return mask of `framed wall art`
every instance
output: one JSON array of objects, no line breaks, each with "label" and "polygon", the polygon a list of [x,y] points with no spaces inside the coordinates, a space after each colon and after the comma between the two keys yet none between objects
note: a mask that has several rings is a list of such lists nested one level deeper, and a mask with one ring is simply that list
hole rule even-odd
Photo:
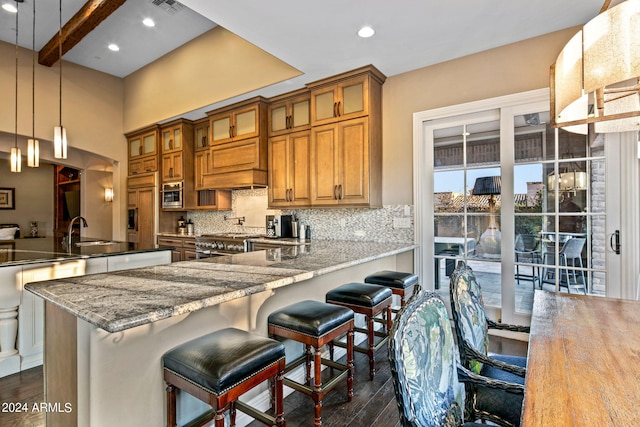
[{"label": "framed wall art", "polygon": [[15,188],[0,188],[0,209],[15,209]]}]

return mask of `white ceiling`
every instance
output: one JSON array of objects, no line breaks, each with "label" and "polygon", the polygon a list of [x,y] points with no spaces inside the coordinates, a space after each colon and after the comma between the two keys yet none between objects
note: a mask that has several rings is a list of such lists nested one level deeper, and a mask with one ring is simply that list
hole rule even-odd
[{"label": "white ceiling", "polygon": [[[63,57],[66,60],[122,77],[165,54],[218,24],[303,72],[303,76],[258,91],[262,96],[270,96],[302,86],[306,83],[367,64],[373,64],[390,76],[584,23],[598,14],[604,0],[401,0],[324,0],[320,2],[288,0],[181,0],[186,8],[173,15],[152,4],[152,0],[129,0]],[[58,2],[54,0],[37,0],[36,47],[37,51],[58,31]],[[19,45],[31,48],[31,8],[34,0],[25,0],[21,5]],[[15,16],[0,9],[0,40],[15,44]],[[63,24],[88,0],[63,0]],[[376,35],[368,39],[360,39],[355,32],[364,24],[375,27]],[[153,17],[158,25],[151,29],[142,26],[140,20],[147,16]],[[107,50],[107,45],[114,42],[122,48],[117,54]],[[256,93],[242,95],[246,98]]]}]

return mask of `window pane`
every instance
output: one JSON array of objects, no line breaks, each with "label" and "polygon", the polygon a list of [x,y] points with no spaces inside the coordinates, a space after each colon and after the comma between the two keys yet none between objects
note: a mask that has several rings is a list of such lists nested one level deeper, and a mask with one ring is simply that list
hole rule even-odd
[{"label": "window pane", "polygon": [[[539,112],[537,113],[525,114],[514,117],[514,139],[515,143],[514,152],[514,159],[516,163],[523,162],[539,161],[545,159],[544,155],[547,151],[548,133],[552,130],[549,126],[549,112]],[[554,133],[551,133],[552,138]],[[553,142],[553,137],[550,141]]]},{"label": "window pane", "polygon": [[456,126],[451,128],[437,129],[434,132],[434,168],[436,169],[454,166],[463,166],[463,126]]},{"label": "window pane", "polygon": [[471,125],[467,125],[466,129],[467,151],[467,165],[499,164],[500,160],[500,144],[499,121],[495,121],[485,122]]}]

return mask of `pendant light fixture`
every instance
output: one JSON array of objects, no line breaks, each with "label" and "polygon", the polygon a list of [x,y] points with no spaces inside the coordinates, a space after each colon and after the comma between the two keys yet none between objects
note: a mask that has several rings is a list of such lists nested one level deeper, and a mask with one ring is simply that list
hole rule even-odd
[{"label": "pendant light fixture", "polygon": [[589,125],[594,123],[595,133],[636,131],[640,130],[640,40],[638,25],[640,17],[640,0],[627,0],[608,10],[610,0],[605,2],[600,14],[587,23],[565,46],[550,69],[551,115],[552,126],[559,127],[574,133],[587,134]]},{"label": "pendant light fixture", "polygon": [[39,142],[35,137],[35,39],[36,17],[36,0],[33,0],[33,19],[32,50],[32,138],[28,139],[27,144],[27,167],[39,167]]},{"label": "pendant light fixture", "polygon": [[21,152],[18,146],[18,57],[19,53],[18,42],[19,4],[24,0],[16,0],[16,26],[15,63],[15,123],[14,146],[11,150],[10,159],[10,171],[16,173],[21,172]]},{"label": "pendant light fixture", "polygon": [[59,42],[58,46],[59,50],[59,126],[54,127],[54,157],[57,159],[67,159],[67,141],[66,130],[62,125],[62,0],[59,0]]}]

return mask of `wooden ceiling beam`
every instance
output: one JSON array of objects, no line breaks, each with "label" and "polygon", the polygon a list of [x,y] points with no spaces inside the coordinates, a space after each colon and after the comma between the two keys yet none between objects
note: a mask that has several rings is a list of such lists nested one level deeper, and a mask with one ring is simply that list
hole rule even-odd
[{"label": "wooden ceiling beam", "polygon": [[[69,51],[83,39],[88,34],[123,4],[127,0],[89,0],[62,28],[62,55]],[[59,60],[60,54],[59,50],[60,36],[58,31],[45,45],[39,52],[38,59],[39,64],[51,67]]]}]

